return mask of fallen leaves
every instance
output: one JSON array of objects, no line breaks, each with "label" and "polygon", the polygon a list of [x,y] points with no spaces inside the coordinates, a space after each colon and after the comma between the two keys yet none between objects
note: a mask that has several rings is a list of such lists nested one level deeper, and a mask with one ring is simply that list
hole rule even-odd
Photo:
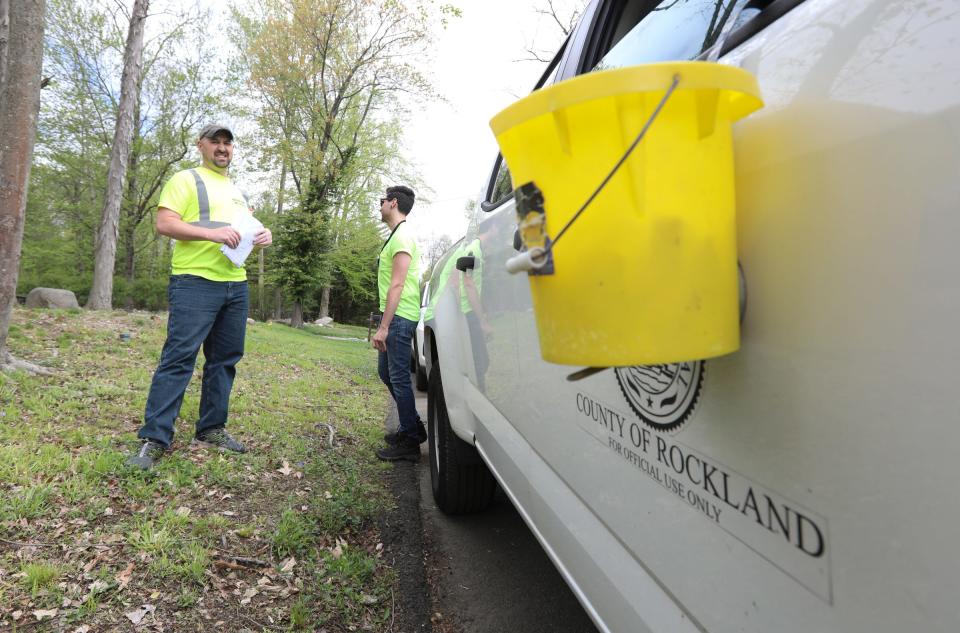
[{"label": "fallen leaves", "polygon": [[[286,621],[297,595],[315,612],[322,607],[311,588],[321,582],[352,607],[332,615],[329,631],[376,630],[372,623],[391,605],[368,582],[332,574],[331,560],[370,555],[379,570],[387,566],[373,521],[367,521],[366,492],[377,493],[377,469],[368,468],[368,455],[353,461],[354,440],[379,424],[380,391],[357,381],[353,358],[345,368],[325,361],[315,369],[296,368],[313,382],[350,385],[335,395],[356,403],[356,417],[337,439],[342,458],[330,469],[315,467],[316,452],[327,445],[327,426],[315,427],[315,419],[292,415],[289,423],[280,423],[291,411],[319,406],[313,395],[302,395],[298,384],[285,385],[293,367],[267,367],[270,379],[235,386],[246,406],[237,410],[238,431],[258,450],[241,460],[187,448],[179,436],[158,477],[144,478],[120,468],[131,447],[123,436],[141,425],[136,403],[145,395],[144,375],[117,371],[131,362],[150,371],[163,339],[164,318],[114,315],[94,323],[84,312],[63,322],[56,332],[76,330],[69,357],[60,354],[73,373],[64,373],[64,385],[49,385],[51,397],[28,402],[34,394],[15,394],[15,409],[22,411],[11,455],[37,476],[29,485],[49,491],[49,498],[37,515],[0,520],[0,529],[12,547],[9,556],[0,560],[0,631],[15,625],[24,629],[87,633],[110,630],[131,631],[261,630]],[[307,517],[313,529],[300,537],[303,555],[278,557],[271,547],[278,518],[288,509]],[[117,330],[118,324],[146,340],[153,335],[157,344],[115,355],[99,347],[102,333]],[[23,578],[22,565],[37,560],[55,562],[61,575],[34,595]],[[348,514],[350,528],[321,528],[319,519],[335,512]],[[61,406],[52,425],[37,412],[50,401],[84,405],[75,409]],[[23,330],[28,338],[42,337],[40,347],[54,345],[49,328]],[[290,397],[274,398],[278,384],[300,398],[294,408]],[[278,340],[269,353],[285,358],[284,340]],[[39,444],[57,446],[59,451],[37,451]],[[235,621],[238,611],[251,617]],[[260,425],[261,409],[269,423]],[[134,329],[131,319],[143,320]],[[286,329],[274,336],[287,337]]]},{"label": "fallen leaves", "polygon": [[242,605],[246,605],[250,603],[253,597],[257,596],[260,592],[255,588],[248,588],[244,593],[242,598],[239,603]]},{"label": "fallen leaves", "polygon": [[118,584],[118,591],[121,591],[125,589],[132,579],[132,574],[134,567],[134,565],[131,561],[124,570],[118,573],[115,577],[115,579]]},{"label": "fallen leaves", "polygon": [[146,616],[155,612],[156,608],[153,604],[144,604],[139,608],[124,615],[135,625],[139,625]]},{"label": "fallen leaves", "polygon": [[59,610],[55,608],[55,609],[44,610],[42,609],[34,610],[32,613],[38,622],[46,618],[53,618],[58,614]]}]

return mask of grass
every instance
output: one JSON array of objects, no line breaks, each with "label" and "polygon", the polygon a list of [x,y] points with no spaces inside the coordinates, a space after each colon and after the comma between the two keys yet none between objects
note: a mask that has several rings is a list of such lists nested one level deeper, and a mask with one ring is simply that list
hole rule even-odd
[{"label": "grass", "polygon": [[50,563],[42,562],[25,563],[20,571],[23,575],[22,580],[22,586],[29,591],[31,596],[36,597],[41,591],[46,589],[56,582],[60,575],[60,570],[57,566]]},{"label": "grass", "polygon": [[[262,630],[387,630],[391,618],[389,597],[398,579],[381,557],[375,519],[391,501],[380,476],[385,467],[373,458],[387,398],[376,376],[375,355],[365,342],[367,328],[341,325],[294,330],[284,325],[258,323],[248,328],[246,356],[238,368],[231,404],[229,430],[251,448],[246,455],[223,455],[188,446],[198,406],[202,357],[184,400],[172,451],[147,475],[126,467],[124,461],[133,452],[150,381],[165,335],[165,316],[146,313],[26,310],[15,308],[9,341],[13,354],[57,370],[53,378],[5,373],[0,380],[0,631],[27,626],[35,609],[55,609],[74,629],[85,624],[92,630],[126,630],[128,605],[155,604],[154,619],[170,630],[216,629],[216,621],[236,622],[238,611],[263,624]],[[131,333],[129,342],[119,339],[121,331]]]}]

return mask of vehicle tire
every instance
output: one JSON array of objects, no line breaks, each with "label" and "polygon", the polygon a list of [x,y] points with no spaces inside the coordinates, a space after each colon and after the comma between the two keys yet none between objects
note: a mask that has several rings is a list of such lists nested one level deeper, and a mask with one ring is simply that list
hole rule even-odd
[{"label": "vehicle tire", "polygon": [[418,391],[426,392],[428,388],[428,379],[425,368],[419,363],[419,350],[415,340],[414,343],[414,360],[415,386]]},{"label": "vehicle tire", "polygon": [[430,373],[428,393],[428,436],[432,489],[434,499],[440,509],[449,514],[461,514],[478,512],[487,508],[492,501],[496,490],[496,481],[474,447],[457,437],[450,426],[438,364],[434,363]]}]

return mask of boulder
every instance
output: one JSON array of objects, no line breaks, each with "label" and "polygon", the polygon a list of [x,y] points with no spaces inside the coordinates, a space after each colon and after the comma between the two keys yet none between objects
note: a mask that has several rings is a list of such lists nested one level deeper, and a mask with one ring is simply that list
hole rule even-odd
[{"label": "boulder", "polygon": [[35,288],[28,293],[25,304],[27,308],[52,308],[63,309],[80,308],[79,304],[75,295],[72,291],[63,289],[43,288]]},{"label": "boulder", "polygon": [[256,321],[252,318],[248,317],[247,322],[248,325],[252,325],[256,323]]},{"label": "boulder", "polygon": [[313,324],[320,326],[329,326],[334,320],[330,317],[324,317],[316,320]]}]

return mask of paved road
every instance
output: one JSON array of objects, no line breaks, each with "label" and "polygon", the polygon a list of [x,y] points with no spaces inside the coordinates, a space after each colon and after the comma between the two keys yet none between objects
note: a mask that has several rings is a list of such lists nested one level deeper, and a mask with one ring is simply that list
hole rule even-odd
[{"label": "paved road", "polygon": [[[420,503],[429,578],[434,587],[433,612],[441,613],[444,623],[463,633],[500,633],[520,631],[527,633],[596,633],[596,629],[526,525],[503,493],[499,492],[492,508],[482,514],[453,517],[443,514],[436,506],[432,498],[426,444],[423,444],[423,457],[419,465]],[[417,408],[426,420],[426,395],[418,392]],[[387,421],[396,425],[395,410]]]}]

